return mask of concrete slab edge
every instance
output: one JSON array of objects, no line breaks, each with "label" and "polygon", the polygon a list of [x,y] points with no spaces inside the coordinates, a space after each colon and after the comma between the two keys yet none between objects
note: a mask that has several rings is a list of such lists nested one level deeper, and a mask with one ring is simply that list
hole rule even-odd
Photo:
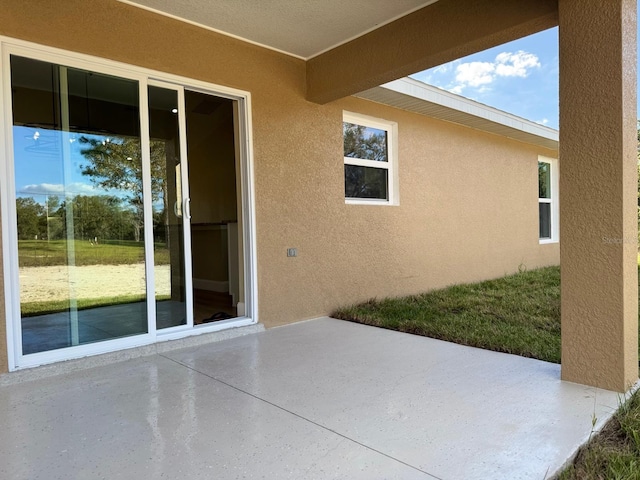
[{"label": "concrete slab edge", "polygon": [[554,471],[545,476],[545,480],[557,480],[562,472],[574,462],[576,457],[582,448],[586,446],[590,440],[600,432],[616,413],[622,404],[625,403],[628,398],[640,388],[640,380],[638,380],[627,392],[619,394],[619,404],[617,408],[606,414],[599,417],[596,425],[591,433],[576,447],[572,453],[561,466]]},{"label": "concrete slab edge", "polygon": [[65,361],[26,369],[13,372],[0,374],[0,387],[16,384],[88,369],[134,359],[163,353],[179,349],[188,348],[221,341],[242,336],[261,332],[265,330],[264,325],[259,323],[246,326],[231,328],[214,332],[186,337],[179,339],[160,342],[153,344],[135,347],[122,350]]}]

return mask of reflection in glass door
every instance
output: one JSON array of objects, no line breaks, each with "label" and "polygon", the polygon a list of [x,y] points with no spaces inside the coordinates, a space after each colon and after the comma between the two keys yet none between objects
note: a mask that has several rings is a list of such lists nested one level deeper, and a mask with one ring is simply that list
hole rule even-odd
[{"label": "reflection in glass door", "polygon": [[190,300],[187,296],[186,275],[185,252],[185,222],[188,223],[188,212],[184,211],[184,200],[187,196],[186,188],[181,184],[186,176],[186,169],[181,154],[179,111],[179,90],[154,86],[148,86],[149,112],[150,148],[154,257],[155,296],[156,304],[156,328],[161,329],[187,324]]},{"label": "reflection in glass door", "polygon": [[6,174],[0,175],[3,220],[10,226],[4,230],[6,307],[11,345],[10,370],[152,342],[161,336],[168,339],[250,322],[255,300],[244,289],[252,283],[253,258],[245,240],[253,238],[250,219],[243,208],[249,208],[250,172],[247,155],[245,98],[241,93],[220,95],[150,78],[146,73],[51,53],[40,53],[16,46],[4,51],[2,79],[11,79],[2,91],[10,106],[9,159],[0,154],[0,162]]},{"label": "reflection in glass door", "polygon": [[20,312],[23,355],[146,333],[148,329],[146,305],[143,190],[140,127],[139,82],[21,57],[13,55],[11,61],[15,196],[20,297]]}]

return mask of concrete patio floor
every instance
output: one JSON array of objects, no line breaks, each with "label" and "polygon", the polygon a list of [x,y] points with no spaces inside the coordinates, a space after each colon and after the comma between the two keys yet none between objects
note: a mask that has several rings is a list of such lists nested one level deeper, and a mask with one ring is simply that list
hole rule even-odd
[{"label": "concrete patio floor", "polygon": [[218,342],[0,387],[0,478],[5,479],[247,479],[542,479],[555,473],[589,436],[594,415],[599,429],[618,405],[618,394],[560,381],[558,365],[325,318],[321,318]]}]

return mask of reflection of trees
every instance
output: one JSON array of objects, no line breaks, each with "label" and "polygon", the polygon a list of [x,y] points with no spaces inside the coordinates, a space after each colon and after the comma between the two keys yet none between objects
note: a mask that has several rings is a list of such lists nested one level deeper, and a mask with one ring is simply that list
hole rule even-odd
[{"label": "reflection of trees", "polygon": [[[71,200],[74,217],[74,239],[130,239],[132,235],[132,230],[130,226],[132,222],[132,212],[122,206],[122,199],[112,196],[90,196],[78,195]],[[62,205],[62,213],[66,205]]]},{"label": "reflection of trees", "polygon": [[[344,146],[344,156],[353,158],[387,162],[387,145],[386,132],[376,133],[368,132],[366,127],[345,122],[343,126]],[[358,197],[363,198],[372,197],[376,198],[385,195],[387,180],[385,175],[386,171],[381,169],[351,166],[345,166],[345,196],[350,197]]]},{"label": "reflection of trees", "polygon": [[[89,176],[95,185],[105,189],[114,189],[126,192],[125,197],[131,208],[131,215],[129,219],[134,229],[134,236],[136,241],[141,241],[141,233],[144,223],[143,200],[142,167],[140,139],[130,137],[120,137],[99,139],[82,136],[79,142],[88,146],[80,151],[89,163],[84,165],[81,170],[83,175]],[[163,141],[151,140],[151,189],[152,203],[162,200],[163,206],[164,225],[168,224],[167,213],[166,170],[166,158],[165,145]]]},{"label": "reflection of trees", "polygon": [[[123,200],[114,196],[92,196],[78,195],[69,200],[73,213],[74,238],[90,240],[97,238],[103,241],[109,239],[131,240],[135,238],[135,232],[132,226],[134,213],[123,204]],[[16,199],[18,219],[18,239],[23,240],[32,240],[36,238],[52,240],[60,240],[66,238],[67,218],[65,214],[67,202],[60,202],[57,196],[50,196],[44,205],[37,203],[35,199],[31,197]]]},{"label": "reflection of trees", "polygon": [[43,238],[46,234],[46,213],[45,208],[30,197],[27,198],[19,197],[16,201],[17,223],[18,235],[19,240],[32,240],[36,238]]},{"label": "reflection of trees", "polygon": [[344,156],[347,157],[372,160],[377,161],[387,161],[387,153],[386,132],[377,133],[379,134],[371,133],[367,134],[367,128],[363,126],[344,122],[343,126],[344,144]]},{"label": "reflection of trees", "polygon": [[550,164],[543,162],[538,162],[539,190],[539,197],[544,198],[548,198],[549,193],[548,191],[550,176]]}]

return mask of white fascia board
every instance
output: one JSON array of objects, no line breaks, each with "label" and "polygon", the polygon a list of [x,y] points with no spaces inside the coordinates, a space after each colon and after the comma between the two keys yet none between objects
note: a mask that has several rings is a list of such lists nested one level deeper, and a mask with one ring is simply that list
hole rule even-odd
[{"label": "white fascia board", "polygon": [[559,131],[460,96],[410,78],[402,78],[360,93],[355,96],[417,113],[430,116],[477,129],[550,148],[557,149]]}]

